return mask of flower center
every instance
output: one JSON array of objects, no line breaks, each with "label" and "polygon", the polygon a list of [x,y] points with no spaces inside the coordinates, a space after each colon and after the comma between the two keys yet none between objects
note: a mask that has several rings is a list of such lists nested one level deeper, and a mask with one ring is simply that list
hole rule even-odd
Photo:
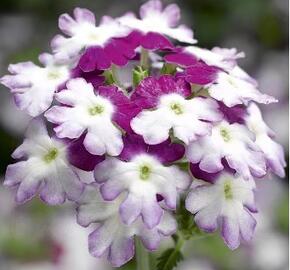
[{"label": "flower center", "polygon": [[151,172],[151,170],[149,166],[147,165],[142,165],[139,170],[139,175],[140,179],[144,180],[148,180],[150,176]]},{"label": "flower center", "polygon": [[93,116],[102,114],[104,111],[104,106],[103,106],[99,104],[97,105],[96,106],[89,109],[89,114]]},{"label": "flower center", "polygon": [[183,113],[182,106],[178,103],[173,103],[170,105],[170,109],[177,115],[179,115]]},{"label": "flower center", "polygon": [[58,155],[58,150],[57,148],[53,148],[51,149],[47,152],[48,153],[44,155],[43,160],[47,163],[49,163],[56,159]]},{"label": "flower center", "polygon": [[224,194],[226,199],[228,200],[233,199],[233,195],[232,186],[230,181],[226,181],[224,184]]},{"label": "flower center", "polygon": [[47,76],[49,80],[54,80],[59,79],[61,75],[60,74],[57,70],[51,70],[53,71],[49,71]]},{"label": "flower center", "polygon": [[229,131],[225,128],[221,128],[220,130],[220,134],[225,142],[229,142],[231,139],[231,137]]}]

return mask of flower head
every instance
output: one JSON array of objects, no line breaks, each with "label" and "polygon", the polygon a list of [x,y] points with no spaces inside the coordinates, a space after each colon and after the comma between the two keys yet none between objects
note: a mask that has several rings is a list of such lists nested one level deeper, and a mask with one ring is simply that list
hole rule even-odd
[{"label": "flower head", "polygon": [[1,78],[0,82],[11,89],[16,104],[19,109],[24,111],[31,116],[36,117],[48,109],[52,103],[54,94],[70,77],[69,66],[60,64],[59,65],[53,57],[47,53],[40,55],[39,59],[44,67],[38,66],[31,62],[26,62],[15,64],[10,64],[8,70],[13,75],[7,75]]},{"label": "flower head", "polygon": [[202,182],[190,192],[186,200],[186,208],[195,215],[194,219],[198,226],[203,230],[207,232],[212,232],[216,230],[220,223],[222,237],[227,245],[232,249],[236,249],[240,244],[241,240],[245,241],[249,241],[252,239],[256,223],[256,222],[250,212],[256,212],[256,209],[254,199],[254,192],[255,184],[251,181],[246,181],[242,178],[224,172],[214,183]]}]

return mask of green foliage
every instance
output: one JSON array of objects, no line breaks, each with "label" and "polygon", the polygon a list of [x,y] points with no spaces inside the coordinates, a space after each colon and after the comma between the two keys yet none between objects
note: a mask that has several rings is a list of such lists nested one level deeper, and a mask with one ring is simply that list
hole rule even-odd
[{"label": "green foliage", "polygon": [[176,72],[176,65],[165,63],[162,68],[161,70],[161,74],[165,74],[174,75]]},{"label": "green foliage", "polygon": [[148,69],[146,69],[140,66],[138,66],[134,68],[133,73],[133,84],[134,86],[138,86],[141,81],[145,78],[149,76],[149,72]]},{"label": "green foliage", "polygon": [[185,205],[185,200],[183,199],[181,199],[180,204],[177,210],[176,215],[177,220],[178,224],[178,229],[179,231],[182,235],[185,240],[188,240],[192,238],[192,237],[201,236],[205,234],[196,226],[196,225],[194,221],[193,216],[190,212],[186,210]]},{"label": "green foliage", "polygon": [[157,260],[157,270],[171,270],[175,267],[176,267],[178,263],[182,260],[183,260],[183,256],[179,249],[174,248],[170,248],[170,249],[165,250]]}]

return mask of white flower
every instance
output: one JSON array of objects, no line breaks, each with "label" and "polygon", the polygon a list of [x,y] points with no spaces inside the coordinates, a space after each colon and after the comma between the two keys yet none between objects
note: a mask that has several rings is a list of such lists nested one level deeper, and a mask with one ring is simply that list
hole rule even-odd
[{"label": "white flower", "polygon": [[13,75],[7,75],[1,78],[0,82],[11,89],[11,91],[14,96],[15,102],[18,108],[27,112],[31,116],[36,117],[48,109],[52,103],[54,94],[62,84],[68,80],[70,76],[69,67],[65,65],[58,64],[52,56],[48,54],[40,54],[40,60],[44,67],[37,66],[31,62],[27,62],[9,65],[8,71]]},{"label": "white flower", "polygon": [[243,104],[248,105],[249,101],[254,101],[260,103],[267,104],[277,102],[275,98],[259,92],[253,84],[245,80],[230,73],[228,74],[224,72],[219,72],[216,81],[208,87],[208,89],[210,96],[219,101],[222,101],[226,106],[230,107],[234,106],[238,104]]},{"label": "white flower", "polygon": [[221,229],[221,233],[226,244],[232,249],[238,248],[241,240],[250,241],[253,235],[256,223],[255,219],[251,215],[250,211],[256,212],[256,210],[253,191],[255,187],[254,181],[245,181],[243,178],[234,176],[223,172],[222,175],[212,184],[205,182],[199,185],[191,191],[186,200],[186,208],[195,215],[194,220],[200,228],[207,232],[212,232],[216,230],[220,223]]},{"label": "white flower", "polygon": [[190,29],[183,25],[176,27],[179,21],[180,17],[180,11],[179,7],[175,4],[169,5],[163,10],[161,1],[157,0],[151,0],[146,3],[141,7],[140,11],[140,15],[141,19],[136,18],[135,14],[129,13],[118,19],[121,23],[121,24],[140,31],[146,34],[150,32],[158,33],[163,34],[179,41],[193,44],[197,42],[193,37],[193,33]]},{"label": "white flower", "polygon": [[104,183],[101,187],[101,192],[105,200],[113,200],[123,192],[127,192],[127,197],[123,201],[120,207],[121,220],[126,224],[132,224],[140,215],[148,228],[153,228],[158,225],[163,214],[163,211],[157,200],[157,194],[161,195],[164,199],[166,206],[170,209],[175,209],[179,190],[183,190],[190,184],[190,177],[175,166],[165,167],[156,157],[143,153],[135,155],[130,161],[126,162],[113,158],[109,158],[96,166],[95,173],[96,182]]},{"label": "white flower", "polygon": [[[83,78],[79,78],[68,81],[67,85],[67,89],[56,94],[56,98],[59,102],[69,106],[55,106],[45,113],[48,120],[59,125],[54,130],[59,138],[71,138],[69,139],[79,138],[87,130],[87,133],[84,140],[84,145],[91,154],[100,155],[107,153],[114,156],[120,154],[123,148],[122,135],[121,130],[114,125],[112,121],[113,116],[117,109],[117,108],[109,98],[95,93],[92,84],[88,83]],[[108,88],[106,92],[108,96],[114,97],[114,89]]]},{"label": "white flower", "polygon": [[178,94],[173,93],[161,96],[158,106],[155,110],[144,110],[131,121],[131,127],[137,134],[142,135],[146,143],[151,144],[158,144],[166,140],[169,136],[170,129],[172,129],[175,137],[181,140],[186,144],[202,136],[209,134],[211,130],[212,124],[205,121],[219,121],[222,117],[218,110],[218,106],[214,100],[207,98],[195,98],[188,100]]},{"label": "white flower", "polygon": [[8,166],[4,184],[10,187],[17,187],[16,198],[17,202],[23,203],[31,199],[39,190],[40,194],[40,198],[49,204],[60,204],[64,202],[66,198],[72,200],[76,200],[81,194],[83,190],[83,185],[79,180],[79,178],[74,169],[69,163],[68,159],[68,155],[65,144],[53,138],[49,137],[46,129],[42,121],[38,119],[34,119],[31,123],[28,129],[25,141],[13,152],[13,158],[24,160]]},{"label": "white flower", "polygon": [[230,124],[225,121],[224,121],[213,127],[211,135],[205,136],[194,142],[191,142],[187,148],[186,155],[190,162],[194,163],[198,163],[201,170],[211,173],[221,171],[224,167],[222,163],[222,159],[225,158],[229,166],[236,171],[246,179],[250,179],[254,176],[260,177],[266,175],[266,168],[264,155],[260,148],[254,142],[253,134],[244,126],[236,123]]},{"label": "white flower", "polygon": [[285,177],[285,170],[286,162],[284,156],[284,152],[282,146],[275,142],[272,138],[274,135],[273,131],[269,128],[263,120],[261,112],[256,104],[251,103],[247,110],[248,114],[246,118],[246,124],[249,129],[256,135],[255,142],[261,149],[265,155],[267,162],[267,166],[276,174],[281,177]]},{"label": "white flower", "polygon": [[86,9],[78,8],[74,8],[74,18],[67,14],[61,15],[59,19],[59,26],[62,31],[69,37],[65,37],[61,35],[57,35],[52,42],[53,51],[57,59],[61,60],[65,60],[72,59],[79,55],[83,49],[94,46],[98,46],[102,47],[113,38],[123,37],[128,35],[129,31],[126,27],[122,26],[115,20],[107,16],[104,16],[101,21],[99,26],[96,26],[95,15],[90,11]]}]

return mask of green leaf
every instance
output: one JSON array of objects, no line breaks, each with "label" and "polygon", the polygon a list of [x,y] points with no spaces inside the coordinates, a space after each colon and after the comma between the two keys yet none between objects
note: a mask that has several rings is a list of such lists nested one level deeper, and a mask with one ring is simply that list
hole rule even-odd
[{"label": "green leaf", "polygon": [[162,68],[161,70],[161,74],[165,74],[174,75],[176,73],[177,69],[176,70],[176,65],[172,64],[165,63]]},{"label": "green leaf", "polygon": [[174,248],[170,248],[163,252],[159,258],[157,258],[157,270],[171,270],[175,267],[176,267],[178,263],[182,260],[183,260],[183,256],[182,253]]},{"label": "green leaf", "polygon": [[182,235],[185,240],[188,240],[193,237],[204,235],[204,234],[197,226],[194,221],[193,215],[185,208],[185,200],[181,199],[179,206],[176,213],[176,217],[178,224],[178,229]]}]

